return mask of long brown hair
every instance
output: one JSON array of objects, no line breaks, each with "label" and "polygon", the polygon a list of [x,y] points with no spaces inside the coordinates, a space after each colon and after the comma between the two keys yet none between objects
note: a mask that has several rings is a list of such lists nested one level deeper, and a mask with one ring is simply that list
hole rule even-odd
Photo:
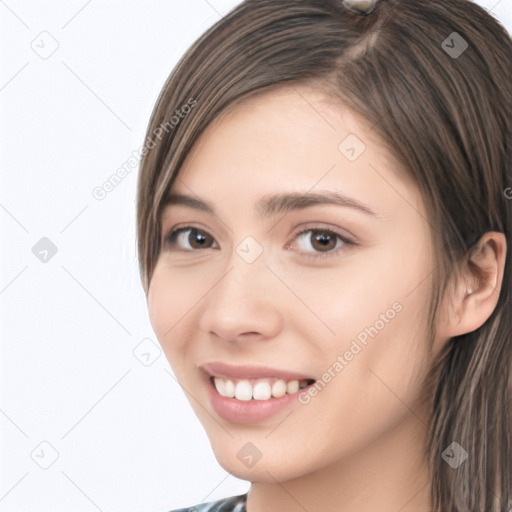
[{"label": "long brown hair", "polygon": [[[184,158],[208,123],[243,100],[276,87],[305,83],[326,91],[367,119],[381,140],[419,186],[426,206],[437,262],[431,299],[428,304],[431,344],[440,301],[451,276],[469,256],[479,238],[488,230],[505,233],[508,249],[512,248],[510,187],[512,183],[512,40],[503,26],[485,10],[469,0],[381,0],[372,13],[364,17],[350,12],[337,0],[245,0],[203,34],[185,53],[164,85],[151,116],[138,179],[137,202],[137,231],[140,274],[146,295],[161,246],[161,212]],[[512,285],[509,252],[497,306],[487,321],[478,330],[450,339],[432,367],[425,389],[432,402],[428,449],[435,512],[509,512],[512,508],[512,354],[510,297]],[[441,453],[455,441],[469,454],[465,462],[455,470],[444,461]]]}]

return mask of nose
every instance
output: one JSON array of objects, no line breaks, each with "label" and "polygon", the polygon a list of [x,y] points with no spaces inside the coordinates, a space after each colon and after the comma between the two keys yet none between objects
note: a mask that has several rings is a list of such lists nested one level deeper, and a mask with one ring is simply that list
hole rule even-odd
[{"label": "nose", "polygon": [[271,271],[267,268],[265,258],[261,257],[251,263],[247,263],[234,251],[226,272],[216,283],[203,300],[199,325],[200,329],[223,340],[233,343],[245,340],[269,339],[277,336],[283,327],[282,305],[280,301],[283,295],[279,291],[279,282]]}]

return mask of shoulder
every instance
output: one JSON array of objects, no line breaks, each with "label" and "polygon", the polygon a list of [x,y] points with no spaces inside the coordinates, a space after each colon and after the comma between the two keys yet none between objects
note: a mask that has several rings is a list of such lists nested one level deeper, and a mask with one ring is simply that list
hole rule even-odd
[{"label": "shoulder", "polygon": [[204,502],[196,505],[184,508],[175,509],[168,512],[246,512],[246,507],[247,493],[241,495],[229,497],[215,501]]}]

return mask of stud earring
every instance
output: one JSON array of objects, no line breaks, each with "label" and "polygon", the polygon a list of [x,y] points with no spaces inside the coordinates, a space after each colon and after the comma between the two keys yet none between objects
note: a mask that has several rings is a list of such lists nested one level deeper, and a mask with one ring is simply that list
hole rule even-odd
[{"label": "stud earring", "polygon": [[354,14],[361,15],[367,15],[374,11],[378,0],[343,0],[342,3],[345,8]]}]

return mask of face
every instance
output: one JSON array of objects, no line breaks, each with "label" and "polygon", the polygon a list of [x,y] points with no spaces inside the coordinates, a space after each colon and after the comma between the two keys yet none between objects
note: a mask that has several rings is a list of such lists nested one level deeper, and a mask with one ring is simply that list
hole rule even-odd
[{"label": "face", "polygon": [[[147,293],[150,322],[172,368],[208,436],[218,462],[237,477],[252,481],[286,481],[350,460],[350,456],[376,446],[399,430],[403,439],[417,428],[419,413],[414,410],[432,355],[428,353],[425,321],[434,263],[427,215],[418,188],[399,170],[399,165],[373,135],[365,121],[318,91],[296,87],[253,97],[207,127],[186,158],[171,194],[189,196],[197,202],[173,199],[162,214],[162,249]],[[217,392],[209,375],[220,377]]]}]

